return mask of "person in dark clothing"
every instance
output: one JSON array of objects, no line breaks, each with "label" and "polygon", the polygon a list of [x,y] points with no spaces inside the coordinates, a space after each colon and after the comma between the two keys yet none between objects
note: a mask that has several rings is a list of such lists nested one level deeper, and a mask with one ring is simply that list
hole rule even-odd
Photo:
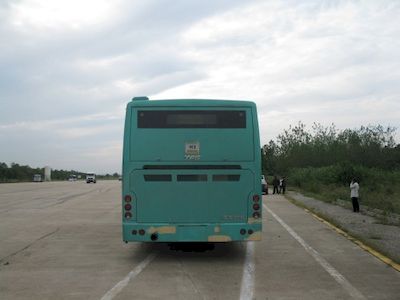
[{"label": "person in dark clothing", "polygon": [[283,194],[285,194],[286,186],[286,179],[287,178],[283,177],[282,178],[280,181],[280,192]]},{"label": "person in dark clothing", "polygon": [[280,183],[277,177],[278,176],[274,176],[273,183],[272,181],[273,185],[273,194],[277,193],[278,195],[279,193],[279,183]]}]

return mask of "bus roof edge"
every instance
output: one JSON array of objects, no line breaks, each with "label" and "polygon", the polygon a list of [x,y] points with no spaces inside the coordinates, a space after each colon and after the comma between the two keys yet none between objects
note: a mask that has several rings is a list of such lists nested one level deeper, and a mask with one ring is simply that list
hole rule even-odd
[{"label": "bus roof edge", "polygon": [[146,96],[140,96],[136,97],[134,97],[133,96],[132,101],[141,101],[148,100],[150,99]]}]

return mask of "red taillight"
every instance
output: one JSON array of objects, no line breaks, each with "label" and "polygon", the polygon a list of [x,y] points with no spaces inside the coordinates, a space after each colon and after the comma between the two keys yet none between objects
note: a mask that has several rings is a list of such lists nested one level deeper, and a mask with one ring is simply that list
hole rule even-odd
[{"label": "red taillight", "polygon": [[141,229],[140,228],[139,233],[140,235],[144,235],[145,234],[145,230]]},{"label": "red taillight", "polygon": [[254,212],[253,215],[254,218],[257,219],[260,217],[260,213],[258,212]]},{"label": "red taillight", "polygon": [[260,200],[260,196],[256,194],[254,195],[253,196],[253,200],[254,202],[258,202]]},{"label": "red taillight", "polygon": [[132,199],[130,195],[125,195],[124,199],[126,203],[127,201],[128,203],[131,202]]},{"label": "red taillight", "polygon": [[131,204],[125,204],[124,208],[126,209],[124,210],[130,211],[132,208]]},{"label": "red taillight", "polygon": [[260,209],[260,205],[258,203],[254,203],[256,204],[253,204],[253,209],[255,210],[259,210]]},{"label": "red taillight", "polygon": [[129,219],[133,216],[132,215],[130,212],[126,212],[125,214],[125,218],[128,219]]}]

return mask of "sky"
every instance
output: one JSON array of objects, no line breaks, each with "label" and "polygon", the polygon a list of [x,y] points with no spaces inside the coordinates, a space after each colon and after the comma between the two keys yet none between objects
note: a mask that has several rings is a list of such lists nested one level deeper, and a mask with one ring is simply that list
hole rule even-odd
[{"label": "sky", "polygon": [[108,173],[121,172],[123,128],[126,104],[135,96],[147,96],[152,99],[197,98],[252,100],[257,104],[260,127],[261,146],[275,139],[285,129],[302,121],[310,130],[314,121],[328,127],[333,122],[338,129],[357,128],[365,124],[400,127],[400,1],[355,1],[293,0],[259,1],[223,0],[215,1],[193,0],[133,0],[0,0],[0,161],[9,164],[13,162],[34,167],[50,166],[56,169],[73,169],[85,172]]}]

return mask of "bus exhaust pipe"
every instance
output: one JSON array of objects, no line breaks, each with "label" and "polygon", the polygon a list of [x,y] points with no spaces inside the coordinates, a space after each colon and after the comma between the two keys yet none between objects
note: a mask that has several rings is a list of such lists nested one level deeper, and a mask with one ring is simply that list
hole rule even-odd
[{"label": "bus exhaust pipe", "polygon": [[152,241],[157,241],[158,239],[158,234],[156,233],[151,234],[151,237],[150,237]]}]

